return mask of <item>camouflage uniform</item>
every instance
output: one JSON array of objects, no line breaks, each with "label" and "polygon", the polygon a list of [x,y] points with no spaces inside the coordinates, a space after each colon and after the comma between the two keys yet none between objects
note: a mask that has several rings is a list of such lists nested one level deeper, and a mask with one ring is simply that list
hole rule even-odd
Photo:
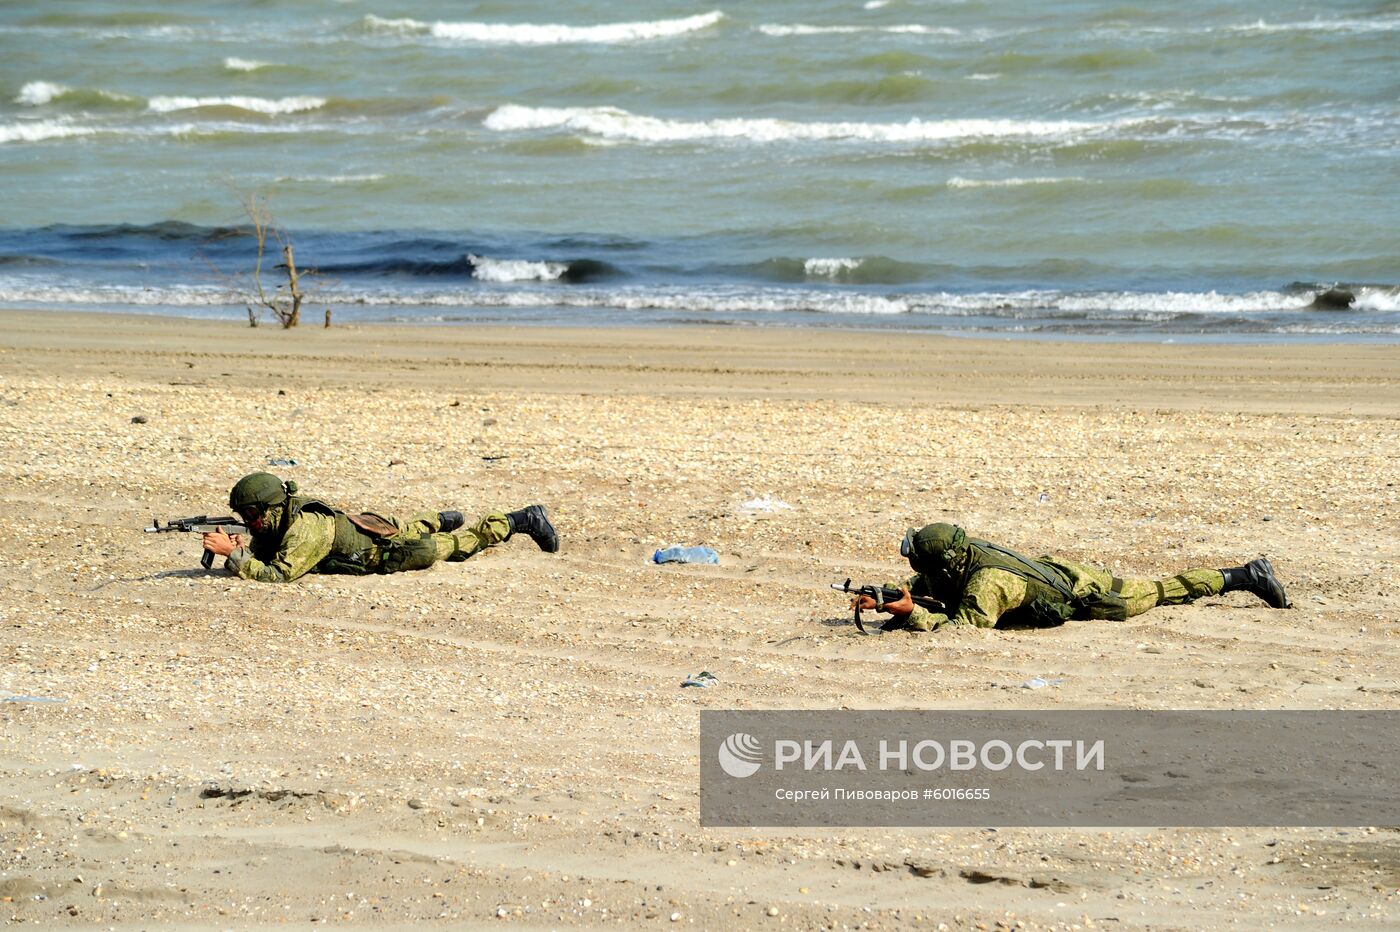
[{"label": "camouflage uniform", "polygon": [[[928,577],[917,573],[902,584],[914,595],[933,596],[953,608],[949,615],[915,605],[906,625],[911,630],[932,631],[947,625],[968,624],[986,628],[995,627],[1000,619],[1015,624],[1017,611],[1029,609],[1040,594],[1033,582],[1005,569],[987,567],[971,573],[959,594],[946,592]],[[1224,575],[1220,570],[1192,569],[1167,579],[1153,580],[1115,577],[1109,572],[1043,556],[1037,562],[1059,573],[1076,598],[1093,593],[1117,593],[1126,603],[1124,617],[1132,617],[1159,605],[1187,604],[1203,596],[1219,594],[1224,586]],[[1023,617],[1028,624],[1038,624],[1034,618]]]},{"label": "camouflage uniform", "polygon": [[508,538],[512,530],[504,512],[492,512],[473,524],[448,533],[440,532],[442,515],[432,512],[416,514],[406,520],[393,516],[356,516],[378,518],[398,532],[393,534],[367,533],[343,512],[314,499],[293,495],[284,504],[270,506],[265,514],[269,532],[251,535],[252,539],[229,556],[224,567],[241,578],[267,582],[290,582],[309,572],[363,574],[424,568],[439,560],[461,561]]},{"label": "camouflage uniform", "polygon": [[1032,560],[986,541],[968,537],[960,527],[944,523],[908,530],[901,550],[917,573],[903,584],[913,595],[933,597],[951,610],[945,613],[915,605],[908,618],[893,625],[926,632],[957,623],[993,628],[1000,622],[1038,626],[1059,625],[1070,618],[1124,620],[1160,605],[1187,604],[1201,597],[1239,590],[1252,592],[1276,608],[1288,607],[1286,595],[1265,558],[1227,569],[1194,569],[1160,580],[1118,578],[1108,572],[1047,556]]}]

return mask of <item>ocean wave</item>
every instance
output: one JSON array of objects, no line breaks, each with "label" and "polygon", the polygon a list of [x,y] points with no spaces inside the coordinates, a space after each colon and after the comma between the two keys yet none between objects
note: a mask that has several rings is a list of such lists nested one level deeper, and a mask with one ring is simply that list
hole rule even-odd
[{"label": "ocean wave", "polygon": [[1281,23],[1269,23],[1261,19],[1253,23],[1201,30],[1205,32],[1222,31],[1240,33],[1264,34],[1286,32],[1338,32],[1349,33],[1388,32],[1400,30],[1400,17],[1369,19],[1343,19],[1300,21]]},{"label": "ocean wave", "polygon": [[273,67],[273,63],[258,60],[235,57],[226,57],[223,61],[224,69],[235,72],[251,72],[265,68]]},{"label": "ocean wave", "polygon": [[964,31],[951,27],[939,27],[915,24],[883,26],[851,25],[834,25],[824,26],[800,24],[785,25],[781,24],[763,24],[755,27],[758,32],[771,37],[778,37],[874,33],[949,36],[964,36]]},{"label": "ocean wave", "polygon": [[147,107],[151,112],[163,113],[211,107],[227,107],[271,115],[301,112],[322,108],[327,102],[326,98],[311,96],[295,96],[275,99],[236,95],[217,97],[156,96],[147,100]]},{"label": "ocean wave", "polygon": [[789,141],[829,141],[930,142],[975,138],[1016,137],[1068,137],[1076,134],[1106,132],[1124,123],[987,119],[936,120],[926,121],[916,118],[904,123],[826,122],[811,123],[773,119],[730,118],[701,121],[672,120],[635,114],[615,107],[570,108],[530,107],[510,104],[497,108],[482,121],[485,128],[499,133],[551,129],[562,129],[612,139],[659,143],[726,140],[766,143]]},{"label": "ocean wave", "polygon": [[36,142],[54,139],[91,135],[97,132],[96,128],[81,126],[75,126],[54,121],[38,121],[12,124],[0,124],[0,144],[14,142]]},{"label": "ocean wave", "polygon": [[557,262],[494,259],[470,254],[468,260],[472,266],[473,277],[480,281],[499,283],[505,283],[527,281],[557,281],[569,271],[569,263]]},{"label": "ocean wave", "polygon": [[997,179],[970,179],[957,176],[947,179],[946,187],[954,189],[1000,188],[1067,183],[1095,183],[1086,178],[1078,176],[1058,177],[1040,177]]},{"label": "ocean wave", "polygon": [[862,263],[862,259],[844,258],[809,258],[804,261],[803,270],[806,275],[815,277],[838,278],[844,274],[858,269]]},{"label": "ocean wave", "polygon": [[[678,312],[717,316],[740,314],[825,314],[855,316],[920,316],[1012,320],[1169,322],[1180,321],[1215,327],[1228,319],[1265,315],[1278,327],[1318,316],[1308,308],[1315,294],[1262,291],[1237,294],[1217,292],[1071,292],[1040,290],[971,293],[917,292],[894,294],[830,289],[736,286],[648,286],[549,288],[528,287],[529,283],[552,283],[566,277],[570,263],[494,260],[470,255],[457,262],[492,287],[431,290],[330,285],[318,290],[317,301],[350,307],[545,308]],[[211,285],[137,286],[62,284],[0,277],[0,303],[179,307],[238,306],[240,299],[229,287]],[[1359,288],[1353,311],[1373,314],[1400,313],[1400,288]],[[1373,319],[1364,328],[1381,326]],[[494,287],[522,283],[527,287]]]},{"label": "ocean wave", "polygon": [[1104,41],[1115,41],[1125,36],[1164,37],[1168,39],[1181,36],[1264,35],[1280,33],[1329,33],[1350,34],[1385,33],[1400,30],[1400,16],[1380,16],[1373,19],[1340,18],[1270,23],[1261,18],[1253,22],[1224,25],[1159,26],[1119,23],[1105,24],[1088,29],[1084,34],[1086,38]]},{"label": "ocean wave", "polygon": [[1363,287],[1356,290],[1356,299],[1352,307],[1354,310],[1391,313],[1400,311],[1400,288],[1388,287]]},{"label": "ocean wave", "polygon": [[74,88],[49,81],[34,81],[24,84],[13,102],[25,106],[38,107],[61,101],[83,103],[93,102],[126,104],[139,103],[138,98],[116,92],[100,89]]},{"label": "ocean wave", "polygon": [[[442,278],[473,279],[490,284],[504,284],[529,281],[582,283],[619,277],[623,272],[611,263],[595,259],[539,260],[497,259],[469,253],[443,259],[407,258],[402,255],[451,248],[449,243],[424,241],[420,243],[385,244],[383,251],[400,253],[400,255],[362,261],[321,264],[318,269],[327,274],[345,277],[353,275],[400,276],[425,279]],[[362,300],[363,295],[357,295],[355,300]]]},{"label": "ocean wave", "polygon": [[0,280],[0,302],[57,305],[96,305],[146,307],[157,306],[180,307],[206,307],[236,303],[236,299],[226,287],[193,285],[159,287],[110,285],[104,286],[89,286]]},{"label": "ocean wave", "polygon": [[293,130],[279,125],[257,125],[241,122],[191,122],[154,126],[112,125],[77,125],[61,121],[34,121],[0,125],[0,143],[33,143],[75,137],[101,136],[122,139],[145,139],[165,137],[187,140],[212,140],[250,136],[270,136],[295,132],[300,138],[309,133],[343,133],[348,131],[343,127],[324,125],[302,125]]},{"label": "ocean wave", "polygon": [[495,44],[548,45],[576,43],[585,44],[614,44],[668,38],[708,28],[719,23],[725,16],[720,10],[677,19],[582,26],[550,24],[467,22],[425,22],[408,18],[388,19],[369,14],[360,22],[367,31],[400,35],[426,35],[434,38]]},{"label": "ocean wave", "polygon": [[383,180],[386,176],[381,173],[369,173],[365,174],[333,175],[304,175],[278,176],[273,180],[277,183],[309,183],[342,184],[370,183]]}]

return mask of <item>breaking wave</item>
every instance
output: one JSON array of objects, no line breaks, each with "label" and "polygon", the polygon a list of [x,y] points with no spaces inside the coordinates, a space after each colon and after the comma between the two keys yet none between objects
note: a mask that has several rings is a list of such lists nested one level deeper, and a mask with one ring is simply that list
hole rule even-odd
[{"label": "breaking wave", "polygon": [[557,262],[495,259],[469,254],[468,259],[472,267],[474,277],[481,281],[500,283],[527,281],[555,281],[561,279],[569,270],[569,263]]},{"label": "breaking wave", "polygon": [[379,173],[368,173],[366,174],[332,175],[301,175],[279,176],[273,180],[278,183],[313,183],[336,184],[349,184],[377,182],[385,179],[386,175]]},{"label": "breaking wave", "polygon": [[[1216,292],[1071,292],[1038,290],[976,293],[922,292],[887,294],[829,289],[737,286],[648,286],[556,288],[477,288],[442,290],[354,287],[342,283],[322,289],[318,298],[347,305],[393,307],[541,307],[679,311],[713,314],[735,313],[974,316],[1021,319],[1039,316],[1088,319],[1168,320],[1185,316],[1221,316],[1294,312],[1313,315],[1310,306],[1317,293],[1265,291],[1236,294]],[[207,306],[233,303],[228,287],[194,285],[150,286],[87,286],[0,278],[0,302],[153,306]],[[495,284],[567,281],[572,263],[490,259],[471,255],[455,262],[434,264],[442,272],[470,273],[477,281]],[[1358,289],[1354,310],[1375,313],[1400,313],[1400,289],[1378,286]],[[321,267],[327,273],[343,271],[344,267]],[[424,267],[403,270],[424,275]]]},{"label": "breaking wave", "polygon": [[467,22],[424,22],[408,18],[388,19],[369,14],[360,22],[367,31],[400,35],[424,35],[442,39],[499,44],[533,45],[625,43],[672,37],[714,26],[725,17],[721,11],[712,12],[676,19],[581,26],[550,24]]},{"label": "breaking wave", "polygon": [[310,96],[296,96],[273,99],[237,95],[217,97],[157,96],[148,99],[147,108],[153,112],[162,113],[211,107],[227,107],[270,115],[294,113],[318,109],[327,103],[327,98]]},{"label": "breaking wave", "polygon": [[98,131],[94,128],[70,125],[53,121],[37,121],[12,124],[0,124],[0,144],[12,142],[35,142],[53,139],[90,135]]},{"label": "breaking wave", "polygon": [[1046,185],[1064,183],[1093,183],[1089,179],[1077,176],[1065,177],[1040,177],[997,179],[971,179],[955,176],[948,179],[946,186],[952,189],[997,188],[1019,187],[1033,185]]},{"label": "breaking wave", "polygon": [[258,60],[247,59],[236,57],[227,57],[222,61],[225,69],[235,72],[251,72],[268,67],[272,67],[272,63]]},{"label": "breaking wave", "polygon": [[[1263,34],[1285,32],[1332,32],[1351,33],[1388,32],[1400,30],[1400,17],[1382,18],[1368,20],[1352,19],[1317,20],[1280,23],[1268,23],[1261,19],[1253,23],[1224,27],[1223,31],[1238,33],[1256,33]],[[1206,32],[1218,31],[1207,29]]]},{"label": "breaking wave", "polygon": [[101,89],[75,88],[49,81],[33,81],[25,84],[14,99],[15,103],[25,106],[38,107],[61,101],[92,104],[128,104],[139,103],[139,99],[128,95]]},{"label": "breaking wave", "polygon": [[636,114],[614,107],[565,108],[531,107],[510,104],[497,108],[484,119],[484,127],[497,133],[557,129],[589,134],[605,139],[657,143],[727,140],[767,143],[790,141],[840,141],[924,142],[980,138],[1013,137],[1062,137],[1113,130],[1126,122],[1045,121],[993,119],[930,120],[915,118],[903,123],[839,122],[803,122],[775,119],[734,118],[694,121],[667,119]]},{"label": "breaking wave", "polygon": [[805,274],[817,277],[838,278],[844,273],[850,272],[860,267],[862,260],[849,258],[810,258],[804,261],[803,269]]}]

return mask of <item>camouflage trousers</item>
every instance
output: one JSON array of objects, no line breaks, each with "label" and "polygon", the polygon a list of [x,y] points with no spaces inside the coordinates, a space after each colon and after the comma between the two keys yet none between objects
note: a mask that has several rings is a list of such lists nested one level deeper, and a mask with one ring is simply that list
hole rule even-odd
[{"label": "camouflage trousers", "polygon": [[[436,512],[422,512],[405,519],[394,516],[382,516],[401,531],[398,535],[381,540],[370,563],[381,572],[391,572],[424,567],[438,561],[460,562],[507,539],[510,533],[509,521],[503,512],[492,512],[452,532],[440,532],[440,515]],[[396,551],[411,548],[410,565],[396,565]],[[397,560],[402,563],[402,555]]]},{"label": "camouflage trousers", "polygon": [[1057,560],[1052,563],[1070,578],[1074,596],[1082,596],[1088,593],[1116,593],[1126,602],[1128,617],[1141,614],[1159,605],[1187,604],[1201,597],[1219,594],[1224,586],[1224,575],[1217,569],[1189,569],[1175,576],[1156,580],[1115,577],[1107,571]]}]

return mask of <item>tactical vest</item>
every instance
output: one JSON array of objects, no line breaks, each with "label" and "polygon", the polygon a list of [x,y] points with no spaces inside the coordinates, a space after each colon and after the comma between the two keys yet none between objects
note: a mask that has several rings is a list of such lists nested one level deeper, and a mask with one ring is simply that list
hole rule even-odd
[{"label": "tactical vest", "polygon": [[968,538],[968,568],[963,581],[982,568],[994,568],[1010,572],[1024,579],[1027,585],[1027,601],[1004,616],[1013,623],[1044,627],[1057,626],[1072,618],[1081,620],[1102,619],[1121,621],[1127,618],[1127,605],[1117,591],[1107,592],[1092,591],[1077,595],[1073,592],[1072,580],[1052,564],[1029,559],[1014,551],[983,540]]},{"label": "tactical vest", "polygon": [[1008,622],[1047,628],[1061,624],[1075,615],[1078,606],[1069,581],[1053,567],[987,541],[969,537],[955,552],[955,558],[943,562],[941,567],[919,575],[929,594],[950,606],[959,604],[968,581],[975,573],[984,569],[996,569],[1011,573],[1024,580],[1027,587],[1027,599],[1022,605],[1005,613],[1002,617]]},{"label": "tactical vest", "polygon": [[253,535],[251,549],[255,557],[266,563],[274,558],[291,523],[303,511],[334,517],[334,538],[331,551],[312,571],[319,573],[335,573],[366,574],[374,571],[372,556],[377,548],[375,539],[358,528],[344,512],[319,500],[306,496],[292,496],[283,504],[284,514],[275,534]]},{"label": "tactical vest", "polygon": [[989,568],[1001,569],[1021,577],[1026,581],[1030,598],[1070,604],[1074,598],[1069,580],[1062,575],[1052,566],[1028,558],[1016,552],[981,539],[969,538],[969,566],[964,580],[980,569]]}]

